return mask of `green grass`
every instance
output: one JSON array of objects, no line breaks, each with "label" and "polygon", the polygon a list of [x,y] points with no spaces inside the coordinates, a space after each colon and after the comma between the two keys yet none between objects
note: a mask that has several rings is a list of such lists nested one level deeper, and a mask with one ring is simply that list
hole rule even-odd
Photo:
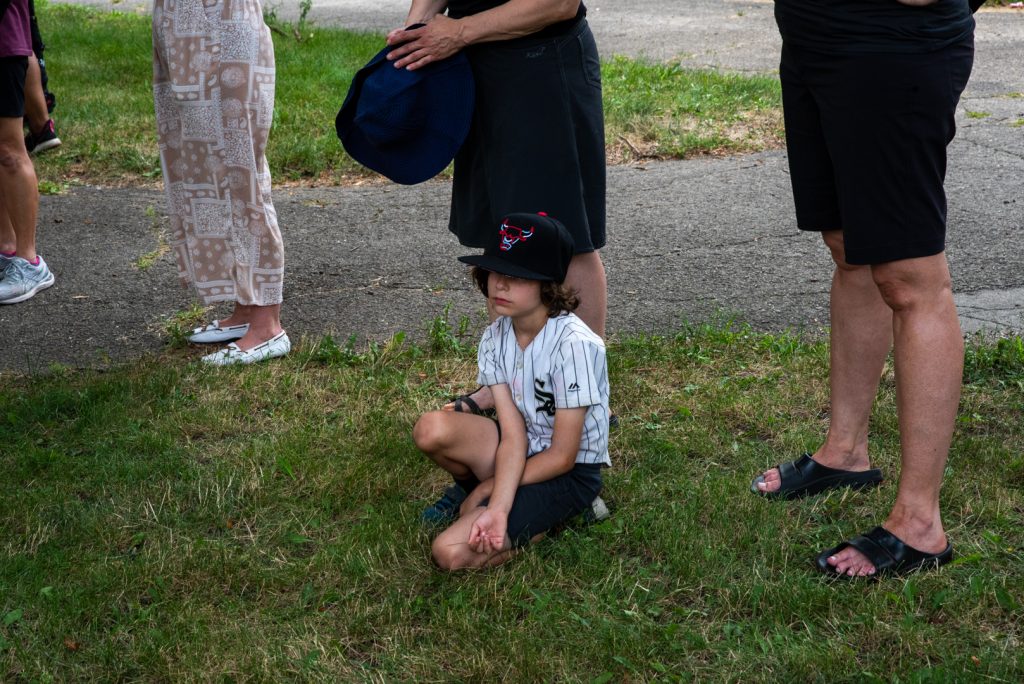
[{"label": "green grass", "polygon": [[[430,324],[429,349],[396,339],[364,350],[328,339],[306,344],[282,362],[220,371],[185,362],[199,352],[179,350],[103,373],[54,370],[47,377],[6,377],[0,397],[0,473],[0,680],[9,681],[691,681],[1020,681],[1024,668],[1024,458],[1024,342],[1019,338],[969,344],[959,422],[944,491],[945,520],[960,560],[937,573],[879,582],[831,583],[809,569],[813,553],[876,523],[892,503],[894,484],[862,494],[836,493],[796,503],[766,503],[746,491],[754,472],[817,445],[827,422],[827,347],[793,335],[760,335],[732,325],[692,327],[675,336],[626,338],[610,346],[613,405],[624,420],[613,436],[605,494],[615,507],[611,519],[595,526],[576,525],[492,572],[446,575],[432,569],[417,513],[445,484],[410,442],[415,416],[473,383],[473,347],[447,321]],[[892,378],[888,373],[873,414],[875,462],[892,478],[897,471],[898,445]]]},{"label": "green grass", "polygon": [[[64,146],[35,159],[40,177],[44,182],[135,183],[160,179],[152,96],[151,29],[148,15],[102,12],[78,6],[39,4],[39,14],[48,47],[47,64],[51,87],[59,99],[55,117]],[[603,66],[609,159],[613,161],[652,157],[683,157],[699,154],[763,149],[781,144],[780,94],[777,78],[726,76],[616,58]],[[274,34],[277,68],[276,109],[268,156],[275,181],[338,182],[369,174],[345,154],[334,132],[334,119],[356,71],[383,45],[383,36],[307,25],[301,42],[292,39],[290,26]]]},{"label": "green grass", "polygon": [[670,158],[705,153],[752,151],[782,145],[781,93],[777,77],[726,74],[705,70],[684,69],[678,66],[651,64],[616,56],[602,66],[607,141],[625,158],[646,157]]}]

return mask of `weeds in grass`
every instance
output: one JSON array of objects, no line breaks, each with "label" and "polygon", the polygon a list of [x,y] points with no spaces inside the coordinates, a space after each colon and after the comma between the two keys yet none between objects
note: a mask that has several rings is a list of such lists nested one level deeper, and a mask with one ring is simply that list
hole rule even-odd
[{"label": "weeds in grass", "polygon": [[981,336],[977,336],[968,342],[965,349],[964,381],[971,384],[982,382],[992,382],[1002,385],[1010,384],[1024,390],[1024,340],[1020,337],[1003,337],[994,341],[985,339]]},{"label": "weeds in grass", "polygon": [[459,353],[464,351],[466,347],[466,339],[469,333],[470,321],[469,316],[461,315],[457,323],[454,327],[450,321],[452,303],[448,302],[440,315],[428,322],[426,334],[429,350],[434,353]]},{"label": "weeds in grass", "polygon": [[268,27],[275,33],[286,38],[291,37],[297,42],[301,42],[306,38],[313,37],[309,32],[313,24],[307,19],[312,7],[312,0],[299,0],[299,14],[297,22],[293,25],[281,20],[278,15],[279,3],[265,4],[263,8],[263,18]]},{"label": "weeds in grass", "polygon": [[205,307],[194,301],[187,310],[177,312],[166,319],[162,326],[164,334],[168,337],[168,349],[180,349],[188,346],[188,338],[194,329],[204,321],[210,307]]},{"label": "weeds in grass", "polygon": [[44,179],[38,181],[38,191],[40,195],[47,195],[51,196],[64,194],[67,190],[70,184],[62,182],[56,182]]},{"label": "weeds in grass", "polygon": [[154,249],[138,257],[133,265],[139,270],[145,271],[161,258],[170,252],[170,248],[161,218],[152,206],[147,206],[144,212],[145,216],[150,219],[151,225],[151,229],[155,237],[157,245]]}]

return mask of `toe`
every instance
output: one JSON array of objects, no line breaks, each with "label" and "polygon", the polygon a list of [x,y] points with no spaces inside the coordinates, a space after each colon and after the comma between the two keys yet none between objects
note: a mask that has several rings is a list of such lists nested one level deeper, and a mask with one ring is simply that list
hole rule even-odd
[{"label": "toe", "polygon": [[774,492],[779,490],[781,485],[781,478],[778,469],[776,468],[766,471],[762,476],[762,480],[758,484],[758,489],[763,492]]},{"label": "toe", "polygon": [[875,571],[874,567],[864,555],[852,547],[846,547],[835,555],[828,558],[828,563],[833,566],[838,574],[844,574],[850,576],[866,576],[873,575]]}]

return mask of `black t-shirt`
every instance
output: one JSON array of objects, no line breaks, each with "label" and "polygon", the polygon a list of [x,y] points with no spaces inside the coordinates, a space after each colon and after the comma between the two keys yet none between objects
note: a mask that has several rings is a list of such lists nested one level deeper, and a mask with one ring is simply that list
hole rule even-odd
[{"label": "black t-shirt", "polygon": [[905,5],[895,0],[775,0],[775,17],[784,42],[797,47],[832,53],[922,53],[944,48],[969,36],[975,27],[968,0],[939,0],[929,5],[917,7]]},{"label": "black t-shirt", "polygon": [[[509,0],[453,0],[448,3],[447,15],[453,19],[457,19],[476,14],[504,4]],[[538,36],[557,35],[565,31],[586,15],[586,8],[583,2],[580,2],[575,18],[564,22],[558,22],[547,27],[533,35]]]}]

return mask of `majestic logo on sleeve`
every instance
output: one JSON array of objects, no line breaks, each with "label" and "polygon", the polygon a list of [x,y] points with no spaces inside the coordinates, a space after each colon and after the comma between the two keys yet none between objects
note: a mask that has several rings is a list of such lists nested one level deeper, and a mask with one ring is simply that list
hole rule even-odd
[{"label": "majestic logo on sleeve", "polygon": [[555,416],[555,397],[553,393],[544,391],[545,381],[536,378],[535,383],[535,399],[537,402],[537,411],[546,413],[550,416]]},{"label": "majestic logo on sleeve", "polygon": [[500,251],[508,251],[517,243],[521,241],[525,241],[533,235],[535,229],[532,227],[525,229],[514,226],[509,224],[507,218],[501,224],[499,233],[501,237]]}]

